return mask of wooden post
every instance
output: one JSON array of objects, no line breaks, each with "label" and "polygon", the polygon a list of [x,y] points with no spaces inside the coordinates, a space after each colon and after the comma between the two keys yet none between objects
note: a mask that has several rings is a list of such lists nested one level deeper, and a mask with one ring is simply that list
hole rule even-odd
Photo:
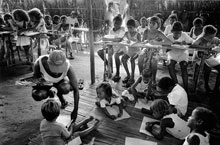
[{"label": "wooden post", "polygon": [[89,32],[90,40],[89,38],[90,52],[90,64],[91,80],[91,84],[95,83],[95,70],[94,55],[94,49],[93,40],[94,42],[93,33],[93,20],[92,5],[92,0],[88,0],[89,2],[89,6],[88,4],[89,10]]}]

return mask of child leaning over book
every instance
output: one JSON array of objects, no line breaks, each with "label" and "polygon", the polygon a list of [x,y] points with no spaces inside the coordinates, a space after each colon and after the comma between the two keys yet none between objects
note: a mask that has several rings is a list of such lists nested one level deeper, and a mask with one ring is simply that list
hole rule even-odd
[{"label": "child leaning over book", "polygon": [[92,130],[96,129],[99,123],[100,123],[99,120],[95,119],[95,124],[88,128],[86,124],[94,119],[92,116],[78,123],[71,123],[70,127],[68,129],[63,125],[62,124],[57,122],[56,120],[58,117],[60,113],[60,105],[56,101],[52,99],[49,99],[42,105],[41,110],[42,114],[45,119],[42,120],[40,126],[40,131],[43,142],[44,145],[65,145],[67,141],[74,137],[80,136],[81,137],[86,135],[92,131]]},{"label": "child leaning over book", "polygon": [[[96,89],[98,102],[97,100],[96,105],[100,107],[107,116],[112,119],[116,119],[117,117],[121,117],[123,113],[123,111],[122,98],[114,93],[110,84],[106,82],[101,83]],[[107,106],[111,106],[112,105],[117,105],[119,108],[119,114],[116,116],[109,114],[108,110],[106,108]]]},{"label": "child leaning over book", "polygon": [[[155,99],[157,100],[153,101],[150,107],[153,111],[153,115],[156,119],[157,118],[162,120],[160,122],[156,121],[152,122],[146,122],[146,127],[145,129],[150,132],[151,132],[154,137],[160,140],[164,137],[166,133],[168,133],[173,136],[177,138],[182,140],[190,133],[190,129],[187,125],[187,122],[182,119],[176,114],[172,113],[172,111],[170,108],[170,106],[167,101],[166,101],[162,99]],[[159,125],[159,132],[156,132],[153,128],[154,125],[157,125],[155,124]]]}]

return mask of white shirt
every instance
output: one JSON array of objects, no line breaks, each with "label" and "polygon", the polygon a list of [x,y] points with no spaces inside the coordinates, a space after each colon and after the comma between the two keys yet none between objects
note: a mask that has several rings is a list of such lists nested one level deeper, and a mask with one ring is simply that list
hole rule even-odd
[{"label": "white shirt", "polygon": [[166,118],[171,118],[174,123],[174,127],[172,128],[168,128],[167,126],[166,130],[168,133],[175,137],[179,139],[183,139],[190,133],[190,129],[187,125],[187,122],[179,117],[177,114],[170,114],[165,116],[164,115],[163,119]]},{"label": "white shirt", "polygon": [[[174,39],[173,37],[173,33],[169,34],[168,34],[167,38],[168,38],[173,42],[183,42],[185,41],[187,43],[193,43],[193,39],[185,32],[182,32],[180,37],[178,39]],[[169,57],[171,58],[175,58],[175,56],[177,56],[181,57],[182,54],[183,56],[183,54],[187,56],[188,56],[189,53],[188,50],[177,49],[173,49],[169,51],[168,54],[168,59]]]},{"label": "white shirt", "polygon": [[142,37],[144,33],[144,32],[147,28],[147,27],[146,25],[143,29],[142,26],[139,26],[137,29],[137,33],[138,31],[141,35]]},{"label": "white shirt", "polygon": [[185,91],[178,83],[168,95],[167,97],[169,101],[170,104],[176,106],[174,107],[178,110],[176,111],[180,111],[181,114],[179,115],[183,114],[181,115],[185,115],[187,111],[188,101],[188,99],[186,91]]},{"label": "white shirt", "polygon": [[79,24],[78,19],[77,18],[67,17],[67,22],[65,23],[67,23],[74,27],[76,25],[74,24]]},{"label": "white shirt", "polygon": [[122,38],[124,36],[125,32],[125,28],[123,27],[121,27],[121,28],[116,31],[115,32],[112,28],[109,32],[109,35],[113,35],[118,38]]},{"label": "white shirt", "polygon": [[172,26],[170,25],[172,24],[170,24],[166,26],[164,31],[164,35],[167,35],[171,33]]},{"label": "white shirt", "polygon": [[210,144],[209,141],[209,134],[206,132],[205,131],[206,137],[198,133],[190,133],[185,139],[185,143],[184,141],[183,145],[189,145],[189,143],[187,141],[188,136],[190,135],[191,136],[193,134],[199,137],[200,143],[199,145],[209,145]]},{"label": "white shirt", "polygon": [[45,81],[53,83],[57,83],[63,79],[67,76],[67,72],[68,72],[70,65],[70,63],[67,59],[68,66],[66,71],[62,73],[63,74],[59,77],[55,78],[49,75],[46,71],[42,63],[42,59],[45,57],[48,57],[48,55],[43,55],[39,57],[36,61],[36,62],[39,61],[40,71],[42,73],[42,77],[43,77]]},{"label": "white shirt", "polygon": [[121,99],[120,96],[118,96],[114,94],[111,96],[111,98],[110,102],[105,99],[101,99],[100,102],[100,106],[101,108],[105,108],[106,106],[110,106],[116,104],[120,104],[121,103]]}]

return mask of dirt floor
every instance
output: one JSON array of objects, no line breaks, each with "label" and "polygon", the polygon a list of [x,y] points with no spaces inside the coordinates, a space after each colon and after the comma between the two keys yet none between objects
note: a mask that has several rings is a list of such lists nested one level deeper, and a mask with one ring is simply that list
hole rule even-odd
[{"label": "dirt floor", "polygon": [[[0,145],[24,145],[28,144],[30,138],[34,136],[35,134],[39,132],[39,125],[42,118],[40,111],[40,107],[43,102],[37,102],[32,99],[31,94],[31,87],[15,85],[15,83],[18,79],[23,77],[31,73],[31,67],[27,65],[23,64],[19,62],[20,63],[14,66],[8,67],[1,66],[0,69],[0,136],[1,140],[0,141]],[[90,72],[90,56],[87,49],[87,51],[77,53],[74,60],[71,60],[71,64],[72,64],[78,79],[85,79],[85,85],[91,85]],[[102,80],[103,76],[103,63],[99,57],[95,55],[95,71],[96,77],[95,75],[96,82]],[[210,102],[207,96],[208,95],[204,95],[203,88],[201,87],[202,82],[199,83],[200,91],[201,95],[206,97],[195,98],[191,98],[192,100],[196,100],[200,102],[206,102],[208,105]],[[158,78],[161,78],[163,76],[168,76],[167,68],[161,65],[158,70]],[[218,107],[214,108],[220,112],[220,108],[219,105],[220,101],[214,101],[213,105]],[[125,72],[123,68],[121,68],[122,78],[125,76]],[[136,76],[138,76],[138,69],[136,66]],[[211,74],[214,76],[211,78],[215,77],[215,74]]]}]

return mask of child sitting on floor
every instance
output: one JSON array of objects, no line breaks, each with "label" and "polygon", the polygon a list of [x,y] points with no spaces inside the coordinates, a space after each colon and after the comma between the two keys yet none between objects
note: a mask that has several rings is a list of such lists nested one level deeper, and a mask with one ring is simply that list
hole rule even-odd
[{"label": "child sitting on floor", "polygon": [[[169,104],[170,104],[173,111],[175,114],[176,112],[179,117],[183,117],[186,114],[187,110],[188,103],[188,99],[186,91],[178,84],[175,83],[171,78],[167,77],[162,77],[164,78],[161,78],[157,86],[157,91],[162,92],[164,93],[162,94],[167,94],[167,97],[162,97],[162,99],[168,100]],[[145,113],[146,113],[146,109],[142,108],[142,112]],[[159,98],[161,98],[160,96]]]},{"label": "child sitting on floor", "polygon": [[[106,82],[104,82],[100,84],[96,89],[98,102],[96,102],[96,105],[100,107],[107,116],[112,119],[116,119],[117,117],[121,117],[123,113],[123,107],[122,103],[123,103],[121,98],[113,92],[112,88],[110,84]],[[118,116],[116,116],[109,114],[108,110],[106,108],[107,106],[111,106],[112,105],[117,105],[119,108],[119,112]]]},{"label": "child sitting on floor", "polygon": [[[71,139],[73,137],[79,136],[81,137],[86,135],[95,129],[96,129],[99,123],[99,120],[95,119],[96,123],[95,121],[94,125],[88,128],[87,127],[87,123],[93,120],[94,119],[91,115],[89,118],[82,121],[78,123],[71,123],[71,124],[68,129],[63,125],[62,124],[57,122],[56,120],[58,117],[60,113],[60,108],[59,103],[52,99],[49,99],[42,105],[41,110],[42,114],[45,119],[42,120],[40,125],[40,129],[41,135],[43,142],[44,145],[65,145],[67,141]],[[78,131],[80,129],[83,131]],[[86,128],[88,129],[83,129]]]},{"label": "child sitting on floor", "polygon": [[215,114],[210,110],[203,107],[197,107],[197,108],[193,110],[192,115],[189,117],[188,122],[188,126],[190,127],[191,131],[191,132],[185,139],[185,141],[183,145],[208,145],[210,144],[209,139],[209,133],[206,131],[209,131],[214,128],[217,122],[217,118]]},{"label": "child sitting on floor", "polygon": [[[153,102],[152,103],[150,108],[153,110],[153,116],[156,118],[162,118],[160,122],[156,121],[152,122],[146,122],[146,130],[152,133],[152,135],[156,138],[160,140],[165,136],[166,132],[177,138],[182,140],[190,133],[190,129],[187,125],[187,122],[182,119],[176,114],[172,113],[172,111],[170,108],[170,106],[167,101],[166,101],[162,99],[158,99]],[[153,131],[153,126],[156,125],[156,124],[160,126],[159,128],[159,132],[156,132],[154,129]]]},{"label": "child sitting on floor", "polygon": [[122,96],[123,96],[129,100],[131,101],[136,100],[136,102],[138,98],[144,98],[149,99],[150,93],[151,95],[152,81],[152,76],[151,78],[152,72],[150,68],[150,61],[152,56],[150,57],[149,55],[144,61],[144,71],[143,69],[142,74],[135,82],[130,88],[122,92]]},{"label": "child sitting on floor", "polygon": [[[172,79],[176,83],[178,83],[178,80],[175,71],[175,66],[178,61],[181,69],[183,84],[183,85],[186,91],[188,92],[188,75],[187,68],[188,64],[189,54],[188,50],[182,49],[173,49],[168,51],[168,58],[169,66],[168,64],[169,73]],[[183,32],[183,26],[181,22],[177,21],[175,22],[174,22],[171,28],[171,34],[170,34],[166,37],[168,38],[174,43],[172,44],[185,45],[193,42],[193,40],[191,37],[190,38],[186,32]]]}]

